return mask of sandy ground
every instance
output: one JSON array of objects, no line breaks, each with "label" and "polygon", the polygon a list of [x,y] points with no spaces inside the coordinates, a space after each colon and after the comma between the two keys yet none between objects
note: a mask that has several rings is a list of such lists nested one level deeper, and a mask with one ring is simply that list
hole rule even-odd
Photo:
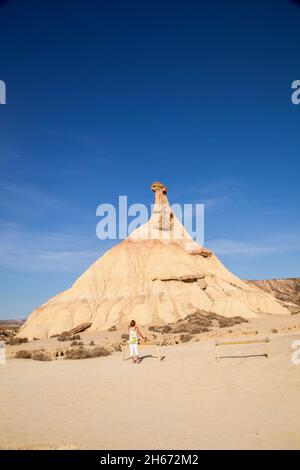
[{"label": "sandy ground", "polygon": [[[77,361],[61,360],[49,362],[9,359],[6,365],[0,366],[0,387],[1,391],[0,414],[0,448],[136,449],[140,448],[147,449],[300,449],[300,365],[294,365],[291,361],[291,344],[294,339],[300,339],[300,332],[271,337],[271,358],[259,357],[229,358],[216,362],[214,343],[211,339],[174,346],[161,347],[164,358],[160,363],[149,355],[156,352],[149,346],[141,351],[144,356],[140,365],[133,365],[128,361],[123,362],[121,353],[115,353],[111,356]],[[223,349],[228,354],[256,354],[264,351],[264,345],[236,346],[232,349]],[[262,321],[260,325],[262,332],[270,327],[270,323]]]}]

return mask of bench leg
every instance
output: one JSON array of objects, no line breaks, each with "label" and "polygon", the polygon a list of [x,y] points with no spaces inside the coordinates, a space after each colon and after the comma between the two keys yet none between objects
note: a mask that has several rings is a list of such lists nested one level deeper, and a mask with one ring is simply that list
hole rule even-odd
[{"label": "bench leg", "polygon": [[158,345],[157,347],[157,356],[160,363],[161,360],[160,348]]},{"label": "bench leg", "polygon": [[216,345],[216,358],[218,362],[220,360],[220,356],[219,345]]},{"label": "bench leg", "polygon": [[266,354],[267,358],[270,358],[270,353],[269,342],[266,342]]}]

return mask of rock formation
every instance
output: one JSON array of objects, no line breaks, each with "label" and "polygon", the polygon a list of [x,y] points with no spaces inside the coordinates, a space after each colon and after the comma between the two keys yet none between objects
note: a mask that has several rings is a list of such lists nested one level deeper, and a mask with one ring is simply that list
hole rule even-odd
[{"label": "rock formation", "polygon": [[151,187],[155,195],[155,202],[152,214],[148,222],[137,229],[125,240],[116,245],[101,257],[84,273],[76,280],[72,287],[62,292],[34,311],[20,330],[19,336],[31,338],[44,338],[70,330],[83,323],[92,323],[90,330],[105,330],[117,324],[127,323],[134,318],[139,324],[156,324],[174,322],[199,310],[216,313],[225,317],[240,316],[247,318],[256,317],[262,314],[289,314],[288,309],[282,305],[270,294],[241,280],[226,269],[217,257],[210,251],[200,246],[191,238],[170,207],[167,197],[167,187],[156,181]]}]

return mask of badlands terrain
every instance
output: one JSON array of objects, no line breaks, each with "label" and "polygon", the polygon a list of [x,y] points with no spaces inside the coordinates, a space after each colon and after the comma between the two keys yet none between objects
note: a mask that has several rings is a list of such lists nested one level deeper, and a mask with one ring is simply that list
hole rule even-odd
[{"label": "badlands terrain", "polygon": [[[79,334],[80,339],[54,338],[37,340],[19,344],[6,344],[7,358],[6,365],[0,365],[1,392],[0,414],[1,418],[0,449],[175,449],[300,449],[300,365],[292,363],[293,341],[300,340],[300,315],[264,316],[244,322],[240,319],[212,319],[207,327],[200,312],[185,320],[160,327],[154,325],[141,328],[151,343],[147,346],[140,345],[141,364],[132,365],[127,355],[124,362],[119,345],[126,342],[126,326],[100,332],[85,330]],[[215,355],[215,339],[265,338],[270,337],[270,358],[265,358],[265,344],[225,346],[220,352],[228,357],[217,361]],[[98,348],[109,355],[82,359],[67,359],[66,351],[93,350]],[[161,362],[156,357],[156,348],[153,343],[161,344]],[[35,359],[17,359],[18,351],[24,351],[18,357],[26,357],[35,351]]]}]

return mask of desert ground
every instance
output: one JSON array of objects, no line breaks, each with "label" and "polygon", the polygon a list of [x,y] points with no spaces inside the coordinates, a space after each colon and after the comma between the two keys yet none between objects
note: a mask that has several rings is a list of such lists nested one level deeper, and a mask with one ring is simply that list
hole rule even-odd
[{"label": "desert ground", "polygon": [[[134,365],[128,360],[123,361],[121,352],[117,351],[108,356],[78,360],[66,360],[38,361],[30,359],[13,359],[12,350],[36,348],[39,342],[46,350],[55,339],[31,342],[27,344],[7,347],[8,357],[6,364],[0,366],[1,399],[0,406],[1,425],[0,440],[0,449],[231,449],[300,449],[300,365],[294,365],[291,360],[292,342],[300,337],[300,319],[298,314],[288,317],[268,317],[252,321],[242,327],[238,325],[218,333],[223,339],[270,336],[270,358],[256,355],[264,352],[265,344],[226,346],[222,352],[227,355],[248,356],[223,358],[218,362],[215,357],[214,334],[199,334],[189,342],[161,348],[163,358],[160,362],[153,356],[155,349],[151,346],[140,348],[142,362]],[[85,343],[94,338],[95,343],[101,343],[110,335],[114,338],[121,335],[119,330],[111,333],[82,333],[81,338]]]}]

